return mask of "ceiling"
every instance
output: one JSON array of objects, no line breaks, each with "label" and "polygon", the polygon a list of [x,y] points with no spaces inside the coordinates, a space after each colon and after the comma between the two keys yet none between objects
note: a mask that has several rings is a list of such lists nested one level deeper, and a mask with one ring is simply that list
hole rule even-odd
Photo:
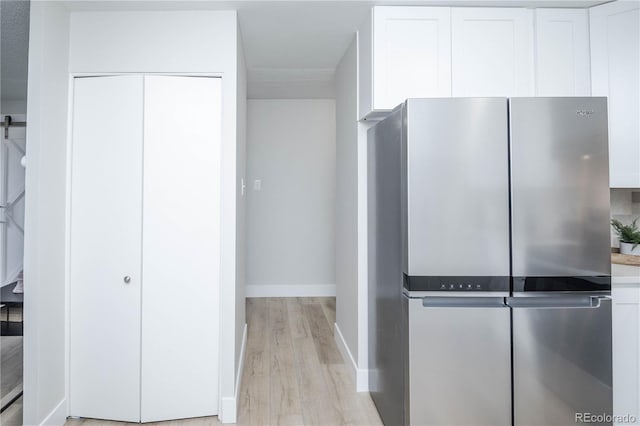
[{"label": "ceiling", "polygon": [[[338,1],[326,0],[296,0],[282,1],[260,0],[233,1],[211,0],[189,1],[161,0],[126,1],[108,0],[79,0],[63,2],[71,10],[210,10],[237,9],[248,69],[249,93],[250,98],[324,98],[334,96],[333,77],[336,66],[353,38],[356,31],[373,5],[417,5],[542,7],[590,7],[610,0],[389,0],[385,1],[363,0]],[[6,63],[11,79],[18,79],[21,75],[26,76],[26,57],[21,52],[26,52],[26,1],[2,1],[2,78],[4,84]],[[5,3],[19,3],[10,14],[5,27]],[[9,28],[10,34],[5,39],[5,28]]]}]

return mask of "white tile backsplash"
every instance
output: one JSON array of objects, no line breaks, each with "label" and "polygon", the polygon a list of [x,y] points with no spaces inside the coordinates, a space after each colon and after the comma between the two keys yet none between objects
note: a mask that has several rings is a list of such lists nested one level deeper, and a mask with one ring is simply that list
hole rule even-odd
[{"label": "white tile backsplash", "polygon": [[[611,205],[610,210],[612,219],[620,220],[624,224],[628,224],[640,216],[640,189],[618,188],[612,188],[610,191],[610,201]],[[611,243],[612,247],[619,247],[619,241],[617,236],[611,228]],[[637,221],[640,225],[640,220]]]}]

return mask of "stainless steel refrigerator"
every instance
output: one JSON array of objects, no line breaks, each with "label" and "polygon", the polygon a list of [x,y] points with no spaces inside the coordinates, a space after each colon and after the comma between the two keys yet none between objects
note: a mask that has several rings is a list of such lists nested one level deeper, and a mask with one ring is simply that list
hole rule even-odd
[{"label": "stainless steel refrigerator", "polygon": [[607,148],[606,100],[602,98],[446,98],[408,100],[370,130],[368,147],[369,229],[369,383],[372,396],[385,425],[574,425],[578,413],[611,413],[611,336],[608,161]]}]

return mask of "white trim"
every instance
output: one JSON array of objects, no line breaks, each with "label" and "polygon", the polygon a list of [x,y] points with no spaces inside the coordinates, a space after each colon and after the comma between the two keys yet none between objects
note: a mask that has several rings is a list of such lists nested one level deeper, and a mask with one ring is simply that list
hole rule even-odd
[{"label": "white trim", "polygon": [[358,369],[357,371],[356,390],[358,392],[369,392],[369,370],[367,369]]},{"label": "white trim", "polygon": [[241,352],[240,350],[238,369],[236,378],[235,395],[235,399],[237,400],[239,399],[239,395],[241,384],[242,376],[244,368],[245,357],[247,341],[247,336],[248,326],[245,322],[244,326],[242,342],[241,347]]},{"label": "white trim", "polygon": [[368,370],[364,369],[359,369],[356,362],[349,349],[337,323],[334,323],[334,338],[341,355],[348,365],[350,374],[356,385],[356,392],[369,392],[368,383]]},{"label": "white trim", "polygon": [[156,71],[152,72],[148,71],[127,71],[125,72],[69,72],[70,78],[94,77],[121,76],[128,75],[142,75],[165,76],[195,76],[217,78],[223,78],[224,72],[217,71],[205,72],[174,72]]},{"label": "white trim", "polygon": [[57,406],[50,412],[40,424],[40,426],[61,426],[65,424],[67,416],[66,411],[66,398],[59,402]]},{"label": "white trim", "polygon": [[72,165],[73,139],[72,134],[73,126],[75,83],[75,75],[70,74],[68,78],[67,113],[66,146],[66,150],[65,205],[65,248],[64,277],[65,299],[65,395],[67,402],[67,413],[71,412],[70,384],[71,378],[70,334],[71,320],[70,310],[71,262],[71,219]]},{"label": "white trim", "polygon": [[236,412],[237,406],[237,400],[233,397],[221,397],[221,403],[219,412],[218,417],[219,421],[224,424],[235,423]]},{"label": "white trim", "polygon": [[258,285],[254,284],[246,286],[246,297],[249,298],[272,297],[334,297],[336,294],[336,284],[317,284],[307,285],[303,284],[295,285]]},{"label": "white trim", "polygon": [[339,350],[344,360],[348,366],[351,377],[356,383],[357,375],[357,365],[348,347],[339,327],[337,323],[334,323],[334,339]]},{"label": "white trim", "polygon": [[236,423],[240,388],[241,388],[241,382],[244,366],[247,338],[247,324],[245,323],[244,328],[241,349],[239,357],[238,371],[237,371],[235,387],[235,393],[233,398],[226,397],[221,399],[221,404],[218,417],[221,423]]}]

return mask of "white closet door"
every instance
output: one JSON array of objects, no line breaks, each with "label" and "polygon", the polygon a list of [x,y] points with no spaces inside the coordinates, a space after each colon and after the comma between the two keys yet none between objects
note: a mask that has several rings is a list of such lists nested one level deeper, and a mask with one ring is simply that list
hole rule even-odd
[{"label": "white closet door", "polygon": [[140,418],[140,339],[142,195],[143,79],[139,76],[113,76],[75,79],[74,88],[72,156],[70,286],[70,415],[75,416],[137,422]]},{"label": "white closet door", "polygon": [[218,390],[219,268],[221,109],[221,82],[220,78],[164,76],[146,76],[145,82],[143,256],[142,341],[142,377],[141,416],[143,422],[218,414]]}]

